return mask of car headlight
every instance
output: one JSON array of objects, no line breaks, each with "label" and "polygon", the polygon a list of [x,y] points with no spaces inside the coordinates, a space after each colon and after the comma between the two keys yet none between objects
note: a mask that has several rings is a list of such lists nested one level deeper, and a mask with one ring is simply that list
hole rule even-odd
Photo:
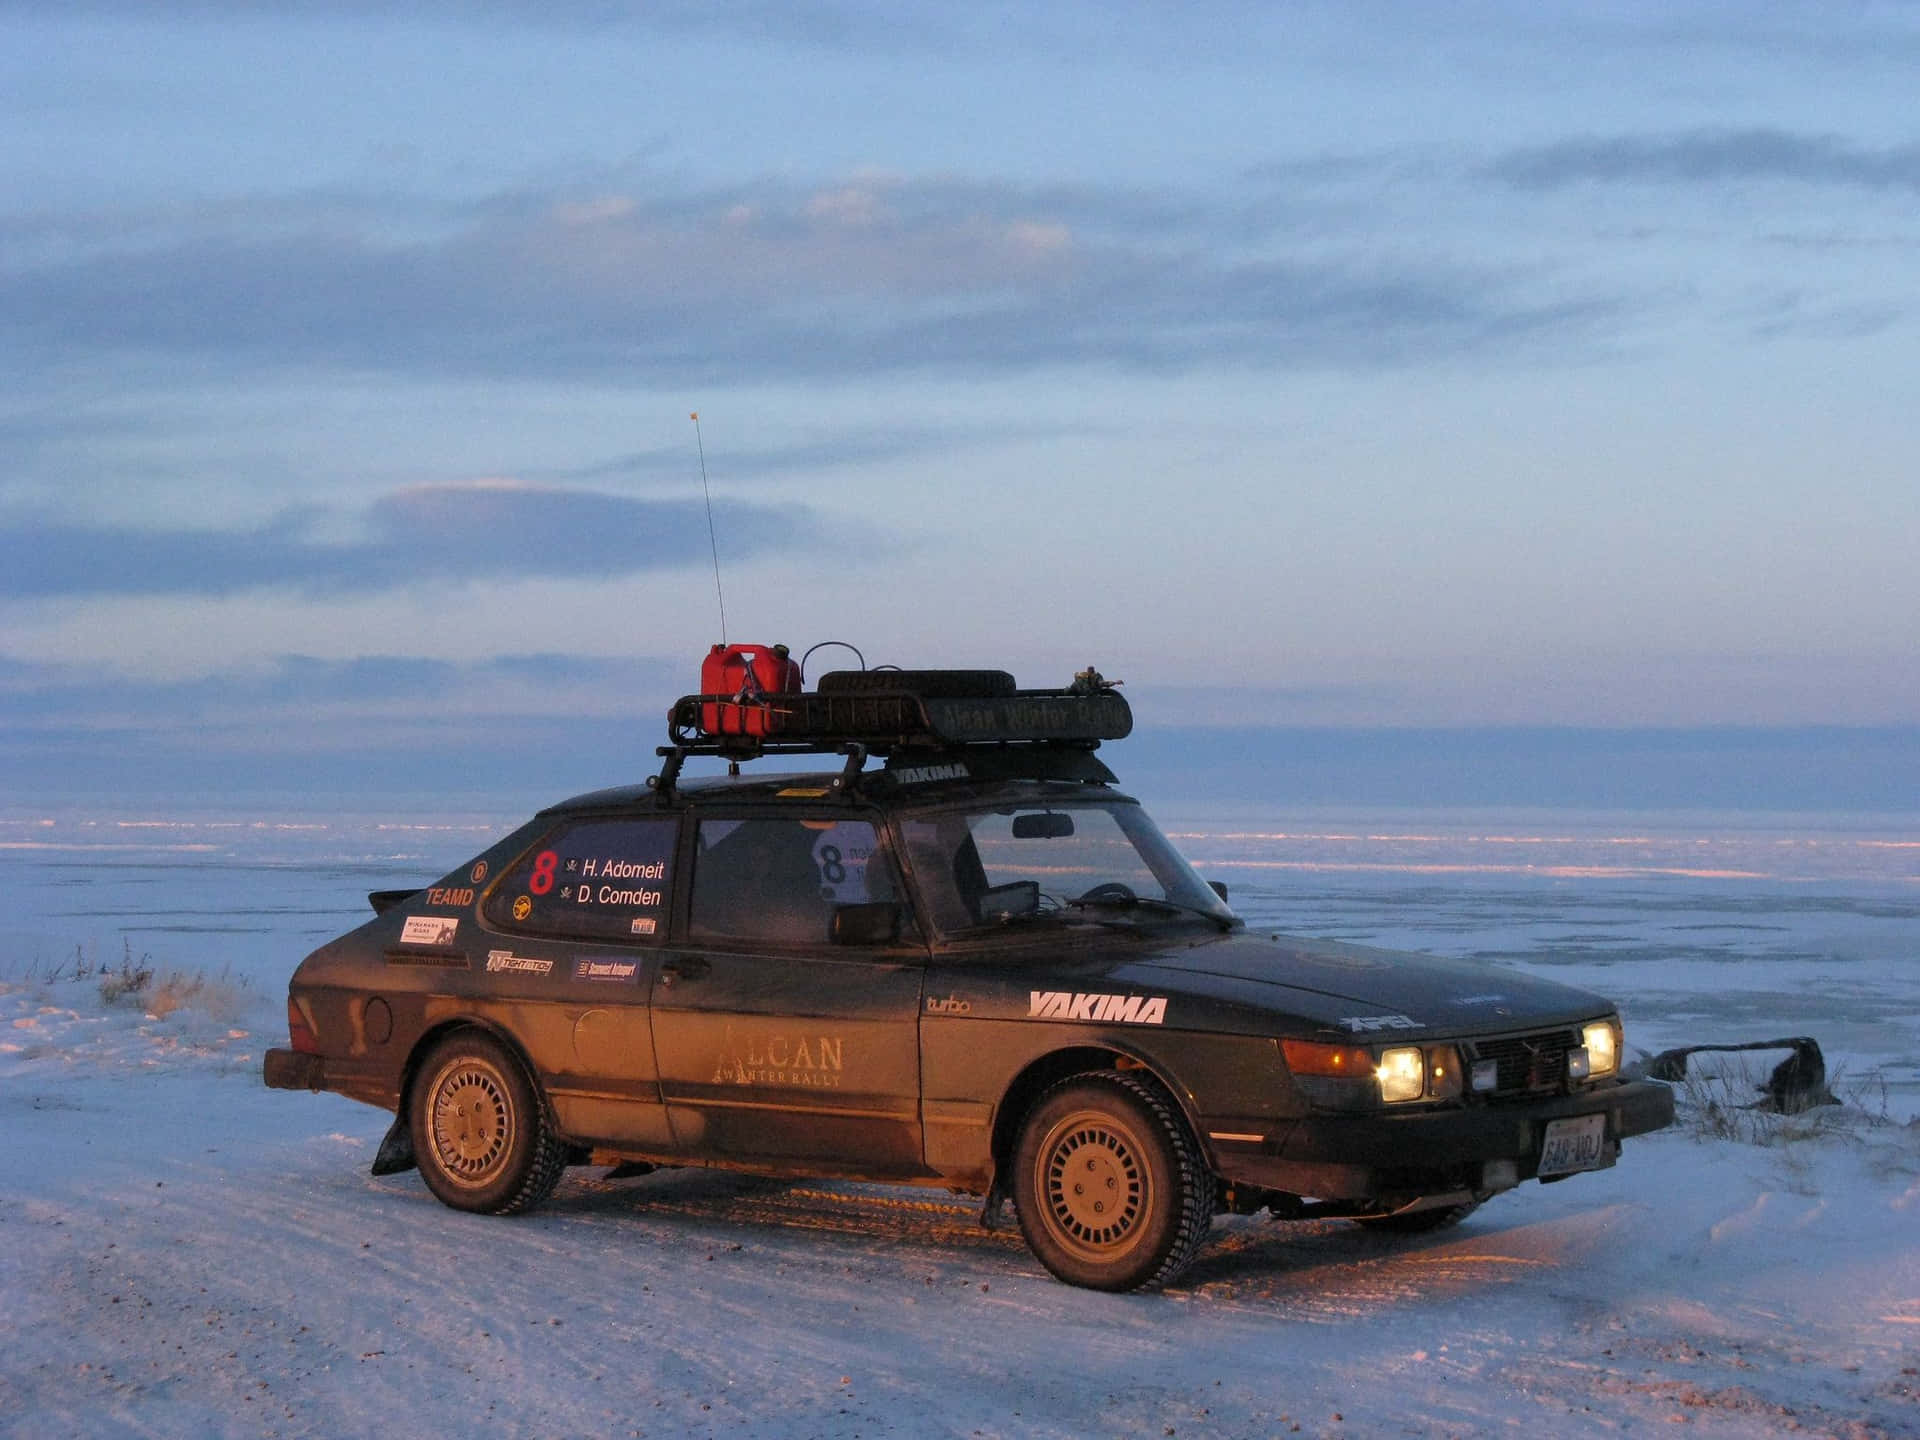
[{"label": "car headlight", "polygon": [[1582,1031],[1582,1040],[1587,1058],[1587,1078],[1598,1078],[1614,1074],[1618,1071],[1622,1046],[1621,1027],[1617,1017],[1609,1017],[1604,1020],[1586,1024]]},{"label": "car headlight", "polygon": [[1426,1088],[1426,1062],[1424,1052],[1418,1047],[1393,1047],[1382,1051],[1375,1074],[1379,1082],[1382,1101],[1401,1102],[1423,1098]]},{"label": "car headlight", "polygon": [[1296,1085],[1315,1102],[1345,1109],[1369,1103],[1375,1097],[1387,1103],[1457,1098],[1463,1091],[1463,1073],[1459,1051],[1452,1045],[1390,1047],[1377,1053],[1367,1047],[1288,1038],[1281,1041],[1283,1054]]}]

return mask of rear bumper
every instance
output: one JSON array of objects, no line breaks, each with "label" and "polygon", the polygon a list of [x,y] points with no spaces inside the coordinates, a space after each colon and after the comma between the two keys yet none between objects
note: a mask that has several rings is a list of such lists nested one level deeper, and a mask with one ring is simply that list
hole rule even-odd
[{"label": "rear bumper", "polygon": [[264,1057],[263,1076],[266,1087],[287,1090],[303,1090],[318,1091],[326,1088],[324,1061],[320,1055],[293,1051],[288,1049],[269,1049]]},{"label": "rear bumper", "polygon": [[1220,1173],[1230,1181],[1302,1195],[1346,1199],[1486,1188],[1490,1164],[1507,1184],[1536,1177],[1545,1127],[1553,1120],[1604,1113],[1609,1164],[1624,1139],[1666,1127],[1675,1115],[1672,1090],[1659,1082],[1641,1080],[1520,1105],[1491,1105],[1408,1113],[1372,1112],[1310,1115],[1258,1136],[1227,1125],[1208,1125]]}]

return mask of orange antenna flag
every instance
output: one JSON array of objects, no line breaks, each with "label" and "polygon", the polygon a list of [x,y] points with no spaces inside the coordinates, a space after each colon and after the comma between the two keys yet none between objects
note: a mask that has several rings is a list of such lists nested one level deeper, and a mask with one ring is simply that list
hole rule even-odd
[{"label": "orange antenna flag", "polygon": [[690,419],[697,422],[699,418],[697,412],[690,412]]}]

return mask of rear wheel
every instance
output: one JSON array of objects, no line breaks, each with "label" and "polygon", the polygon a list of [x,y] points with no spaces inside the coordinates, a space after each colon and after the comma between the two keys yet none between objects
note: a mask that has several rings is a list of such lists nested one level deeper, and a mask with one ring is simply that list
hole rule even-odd
[{"label": "rear wheel", "polygon": [[550,1195],[566,1165],[567,1151],[554,1134],[537,1091],[517,1058],[492,1036],[470,1029],[441,1040],[418,1071],[410,1094],[409,1119],[415,1155],[424,1180],[436,1197],[452,1208],[482,1213],[513,1213],[536,1207]]},{"label": "rear wheel", "polygon": [[1181,1116],[1161,1087],[1136,1075],[1099,1072],[1069,1079],[1045,1094],[1025,1121],[1014,1158],[1014,1196],[1021,1229],[1036,1257],[1060,1280],[1089,1288],[1118,1291],[1168,1284],[1190,1263],[1210,1229],[1213,1183]]},{"label": "rear wheel", "polygon": [[1458,1204],[1383,1216],[1355,1217],[1358,1223],[1370,1230],[1386,1233],[1408,1235],[1429,1233],[1456,1225],[1480,1207],[1480,1201],[1470,1201]]}]

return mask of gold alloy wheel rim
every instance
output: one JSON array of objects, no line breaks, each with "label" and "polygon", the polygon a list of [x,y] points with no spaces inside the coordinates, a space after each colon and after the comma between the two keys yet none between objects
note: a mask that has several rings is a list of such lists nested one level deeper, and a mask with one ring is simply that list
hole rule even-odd
[{"label": "gold alloy wheel rim", "polygon": [[467,1059],[441,1076],[433,1090],[431,1112],[431,1138],[439,1166],[453,1181],[473,1187],[487,1183],[504,1157],[511,1135],[512,1107],[503,1079],[492,1067]]},{"label": "gold alloy wheel rim", "polygon": [[1046,1212],[1061,1243],[1085,1257],[1105,1259],[1125,1250],[1136,1240],[1151,1197],[1151,1181],[1137,1139],[1103,1113],[1073,1115],[1056,1127],[1044,1149],[1045,1161],[1040,1180]]}]

